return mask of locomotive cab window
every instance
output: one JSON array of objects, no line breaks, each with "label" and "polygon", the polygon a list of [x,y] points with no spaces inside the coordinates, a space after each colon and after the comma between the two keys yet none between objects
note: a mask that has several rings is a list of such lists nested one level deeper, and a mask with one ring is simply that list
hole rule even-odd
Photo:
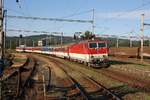
[{"label": "locomotive cab window", "polygon": [[97,48],[97,43],[89,43],[89,48]]},{"label": "locomotive cab window", "polygon": [[106,47],[106,43],[98,43],[98,47],[101,48]]}]

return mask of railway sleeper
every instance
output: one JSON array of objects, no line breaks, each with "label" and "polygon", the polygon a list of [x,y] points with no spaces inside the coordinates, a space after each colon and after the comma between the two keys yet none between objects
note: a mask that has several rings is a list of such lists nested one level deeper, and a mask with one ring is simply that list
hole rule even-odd
[{"label": "railway sleeper", "polygon": [[49,87],[49,91],[48,89],[47,94],[51,94],[57,92],[63,92],[64,93],[64,97],[69,98],[73,99],[71,98],[81,97],[82,95],[80,91],[79,92],[79,88],[78,90],[75,84],[74,85],[67,87],[59,87],[53,86]]}]

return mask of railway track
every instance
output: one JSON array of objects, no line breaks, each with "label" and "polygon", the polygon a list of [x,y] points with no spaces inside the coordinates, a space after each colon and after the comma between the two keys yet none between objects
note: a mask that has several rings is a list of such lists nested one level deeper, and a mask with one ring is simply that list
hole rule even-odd
[{"label": "railway track", "polygon": [[[61,68],[74,83],[77,84],[77,85],[80,90],[82,95],[86,100],[97,99],[107,99],[111,100],[109,99],[117,100],[121,100],[121,98],[119,97],[114,93],[101,84],[99,83],[91,77],[88,76],[83,73],[84,72],[73,70],[75,69],[71,69],[72,71],[76,71],[76,73],[78,73],[82,75],[83,75],[83,81],[84,85],[83,84],[79,82],[68,73],[64,67],[61,67]],[[88,93],[84,87],[85,84],[87,84],[87,86],[89,86],[96,87],[97,89],[97,91],[93,91]],[[69,69],[68,72],[70,69],[69,70],[70,67],[68,66],[64,66],[68,68],[66,69]]]},{"label": "railway track", "polygon": [[[43,59],[48,59],[48,61],[52,62],[56,65],[54,66],[57,67],[63,71],[67,76],[72,85],[70,89],[69,87],[66,93],[62,98],[72,99],[72,98],[76,99],[75,98],[88,100],[95,99],[106,99],[121,100],[121,98],[117,96],[114,92],[111,91],[101,84],[93,79],[93,78],[88,76],[81,72],[73,69],[69,67],[69,66],[62,63],[53,59],[47,58],[49,57],[44,57]],[[77,78],[72,75],[72,73],[75,73],[79,75],[80,77],[81,78]],[[46,97],[49,99],[51,99],[51,97],[49,96]],[[43,60],[45,61],[47,60]]]},{"label": "railway track", "polygon": [[[122,92],[118,92],[121,90],[113,89],[112,87],[112,91],[116,91],[118,95],[122,95],[123,93],[127,93],[127,91],[129,92],[132,91],[130,88],[135,89],[133,91],[136,91],[134,92],[139,91],[139,92],[142,91],[140,92],[144,91],[143,94],[145,93],[146,95],[148,94],[150,90],[149,85],[149,81],[147,80],[143,80],[135,76],[133,76],[123,73],[119,72],[115,70],[110,69],[112,68],[107,69],[103,69],[103,68],[99,70],[98,69],[94,69],[90,67],[86,67],[87,70],[92,70],[97,75],[99,75],[99,73],[103,74],[104,76],[108,77],[113,80],[115,81],[124,82],[122,83],[127,84],[127,88],[128,88],[130,89],[128,90],[126,90],[122,89]],[[70,67],[81,72],[86,71],[84,69],[86,68],[78,68],[80,67],[75,68],[75,66]],[[62,59],[58,60],[57,58],[55,59],[61,62],[65,61],[64,60],[60,60]],[[87,74],[85,75],[87,75],[91,77],[91,75]],[[80,66],[80,64],[77,64],[77,66]],[[95,76],[96,75],[92,76],[95,77]],[[88,72],[89,72],[91,71],[87,71]],[[70,65],[69,63],[68,65]],[[83,65],[82,67],[84,67]],[[127,95],[128,97],[128,94]]]},{"label": "railway track", "polygon": [[3,78],[2,85],[2,99],[6,100],[11,99],[19,99],[20,97],[20,100],[23,96],[24,90],[25,92],[25,88],[28,84],[29,86],[30,78],[35,68],[36,63],[35,59],[31,56],[28,56],[27,62],[22,66],[18,67],[14,69],[12,69],[14,70],[9,72],[11,72],[9,76],[4,79]]},{"label": "railway track", "polygon": [[121,98],[116,95],[104,86],[96,81],[90,77],[87,76],[85,77],[84,78],[85,83],[88,83],[88,85],[93,85],[93,87],[97,87],[99,89],[97,91],[89,93],[88,94],[82,85],[81,86],[79,82],[68,74],[67,73],[66,71],[66,73],[70,79],[74,82],[76,87],[80,90],[81,95],[85,98],[84,99],[88,100],[95,99],[110,99],[117,100],[121,100]]},{"label": "railway track", "polygon": [[148,80],[143,80],[139,78],[129,75],[122,73],[112,69],[107,69],[103,68],[101,69],[95,69],[90,67],[86,67],[86,69],[91,70],[92,70],[96,73],[99,74],[97,73],[101,73],[106,76],[115,80],[116,80],[126,83],[131,86],[137,88],[146,92],[149,92],[150,91],[149,84],[150,81]]}]

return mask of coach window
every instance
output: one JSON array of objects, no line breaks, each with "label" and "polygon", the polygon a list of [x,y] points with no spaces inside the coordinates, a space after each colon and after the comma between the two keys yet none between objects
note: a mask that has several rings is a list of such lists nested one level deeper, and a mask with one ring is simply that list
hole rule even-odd
[{"label": "coach window", "polygon": [[97,48],[97,43],[89,43],[89,48]]}]

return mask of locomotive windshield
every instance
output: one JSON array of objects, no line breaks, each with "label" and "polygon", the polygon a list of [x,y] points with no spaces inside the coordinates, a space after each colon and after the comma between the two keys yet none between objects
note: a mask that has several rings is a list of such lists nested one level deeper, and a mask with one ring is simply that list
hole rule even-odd
[{"label": "locomotive windshield", "polygon": [[89,43],[89,47],[92,48],[97,48],[97,43]]},{"label": "locomotive windshield", "polygon": [[98,43],[98,47],[101,48],[106,47],[106,44],[104,43]]},{"label": "locomotive windshield", "polygon": [[104,43],[89,43],[89,48],[101,48],[106,47],[106,44]]}]

